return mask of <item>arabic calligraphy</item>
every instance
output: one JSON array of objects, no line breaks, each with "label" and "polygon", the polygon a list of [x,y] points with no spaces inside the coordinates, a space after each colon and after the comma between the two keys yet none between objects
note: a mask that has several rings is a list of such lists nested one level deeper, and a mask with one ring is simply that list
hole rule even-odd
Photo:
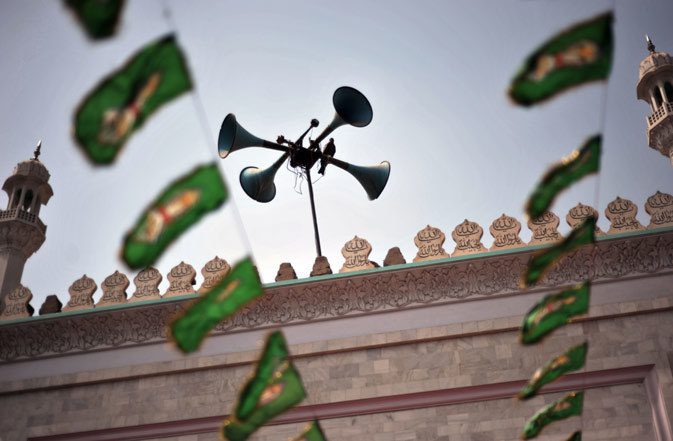
[{"label": "arabic calligraphy", "polygon": [[490,249],[491,251],[496,250],[514,248],[524,245],[519,236],[521,229],[521,223],[516,219],[503,213],[499,218],[495,219],[489,228],[489,231],[494,239],[493,245]]},{"label": "arabic calligraphy", "polygon": [[356,236],[347,242],[342,249],[341,252],[345,259],[345,261],[339,272],[346,272],[362,270],[375,268],[377,266],[372,263],[374,262],[369,261],[368,257],[372,250],[371,246],[367,240]]},{"label": "arabic calligraphy", "polygon": [[637,206],[632,201],[618,197],[610,203],[609,203],[605,211],[605,215],[611,221],[610,229],[608,230],[608,234],[612,234],[640,230],[644,228],[636,218],[638,210]]},{"label": "arabic calligraphy", "polygon": [[486,252],[487,250],[480,241],[483,235],[483,229],[476,223],[466,219],[454,229],[452,233],[452,238],[456,243],[456,247],[451,255],[452,257],[457,256],[482,252]]},{"label": "arabic calligraphy", "polygon": [[645,205],[645,210],[651,217],[648,229],[659,228],[667,226],[673,226],[673,196],[669,194],[658,191],[656,193],[648,198]]},{"label": "arabic calligraphy", "polygon": [[141,301],[161,298],[158,286],[163,278],[159,271],[155,268],[151,267],[147,267],[138,273],[133,280],[136,287],[135,291],[129,301],[130,302]]},{"label": "arabic calligraphy", "polygon": [[558,228],[560,221],[557,215],[552,212],[548,211],[536,218],[530,219],[527,224],[532,233],[532,238],[528,245],[535,245],[551,243],[559,241],[562,237],[558,231]]},{"label": "arabic calligraphy", "polygon": [[28,308],[29,303],[33,296],[32,292],[26,287],[20,284],[16,288],[11,291],[4,300],[4,308],[0,316],[1,320],[10,320],[32,316]]},{"label": "arabic calligraphy", "polygon": [[[566,216],[566,221],[569,226],[574,229],[579,225],[583,223],[584,220],[590,217],[598,218],[598,211],[594,208],[590,206],[578,203],[575,207],[571,208]],[[596,225],[595,231],[595,235],[597,236],[606,234]]]},{"label": "arabic calligraphy", "polygon": [[231,268],[227,261],[216,256],[212,260],[208,261],[204,266],[201,271],[204,280],[201,286],[198,290],[199,294],[207,291],[218,283],[223,278],[228,274]]},{"label": "arabic calligraphy", "polygon": [[196,272],[192,266],[183,261],[171,269],[167,277],[169,282],[169,286],[167,290],[164,294],[164,298],[168,297],[172,297],[195,293],[193,286],[195,283]]},{"label": "arabic calligraphy", "polygon": [[70,298],[66,305],[63,307],[63,311],[89,309],[94,307],[93,295],[97,289],[97,286],[93,279],[83,275],[80,279],[76,280],[70,287],[68,291]]},{"label": "arabic calligraphy", "polygon": [[101,285],[103,291],[103,295],[96,305],[97,306],[105,306],[115,304],[121,304],[126,303],[127,299],[126,289],[129,285],[129,279],[122,273],[116,271],[108,277],[107,276]]},{"label": "arabic calligraphy", "polygon": [[437,259],[448,258],[449,254],[444,250],[443,245],[445,241],[445,234],[437,228],[427,225],[424,229],[420,230],[414,238],[414,242],[418,249],[418,251],[413,261],[413,262]]}]

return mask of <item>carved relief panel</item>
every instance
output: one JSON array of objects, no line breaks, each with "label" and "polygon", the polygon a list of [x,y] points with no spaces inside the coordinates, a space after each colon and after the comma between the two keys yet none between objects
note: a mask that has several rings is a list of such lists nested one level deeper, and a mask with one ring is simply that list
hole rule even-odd
[{"label": "carved relief panel", "polygon": [[84,275],[79,279],[77,280],[69,287],[68,292],[70,297],[68,303],[63,307],[63,311],[89,309],[94,308],[93,295],[97,289],[97,286],[93,279],[92,279]]},{"label": "carved relief panel", "polygon": [[528,220],[528,228],[532,231],[532,236],[529,245],[536,245],[552,243],[559,241],[562,237],[558,230],[558,228],[560,221],[557,215],[552,212],[548,211],[536,218]]},{"label": "carved relief panel", "polygon": [[445,241],[445,234],[437,228],[427,225],[424,229],[420,230],[414,238],[414,242],[418,249],[418,252],[412,262],[431,260],[445,258],[449,257],[449,254],[444,250],[443,245]]},{"label": "carved relief panel", "polygon": [[169,286],[167,290],[164,294],[164,298],[168,298],[178,296],[195,293],[193,286],[195,283],[196,272],[192,266],[183,262],[172,268],[167,277],[169,282]]},{"label": "carved relief panel", "polygon": [[129,281],[126,275],[116,270],[114,273],[107,277],[106,277],[101,286],[103,293],[103,295],[95,306],[106,306],[118,304],[123,304],[127,302],[127,295],[126,290],[129,285]]},{"label": "carved relief panel", "polygon": [[483,229],[476,223],[466,219],[454,229],[452,233],[452,237],[456,244],[454,251],[450,256],[454,257],[462,255],[486,252],[487,250],[480,241],[483,235]]},{"label": "carved relief panel", "polygon": [[365,239],[355,236],[354,238],[347,242],[342,249],[341,252],[345,259],[345,261],[339,272],[341,273],[375,268],[375,266],[368,258],[372,250],[370,243]]},{"label": "carved relief panel", "polygon": [[610,203],[609,203],[605,211],[605,215],[611,221],[610,229],[608,230],[608,234],[616,234],[631,231],[635,231],[645,229],[636,218],[638,210],[637,206],[632,201],[618,197]]},{"label": "carved relief panel", "polygon": [[148,267],[139,272],[133,280],[135,287],[135,291],[129,301],[132,302],[150,300],[157,300],[161,298],[160,292],[158,286],[161,282],[163,278],[159,271],[153,267]]}]

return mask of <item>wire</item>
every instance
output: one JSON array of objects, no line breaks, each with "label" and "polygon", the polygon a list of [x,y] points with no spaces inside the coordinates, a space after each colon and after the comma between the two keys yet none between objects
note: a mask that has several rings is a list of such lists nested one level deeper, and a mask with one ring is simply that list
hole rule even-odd
[{"label": "wire", "polygon": [[[205,108],[195,81],[192,87],[192,99],[200,125],[202,133],[206,143],[204,144],[210,156],[214,156],[213,149],[208,147],[212,143],[211,138],[212,130],[206,114]],[[252,255],[252,248],[243,222],[240,213],[231,193],[228,202],[231,205],[237,227],[241,236],[248,255]],[[173,16],[168,0],[159,0],[162,5],[162,14],[171,33],[175,34],[177,41],[179,36],[178,28]],[[223,172],[221,174],[227,188],[232,188],[229,184]],[[220,157],[215,157],[216,161]]]}]

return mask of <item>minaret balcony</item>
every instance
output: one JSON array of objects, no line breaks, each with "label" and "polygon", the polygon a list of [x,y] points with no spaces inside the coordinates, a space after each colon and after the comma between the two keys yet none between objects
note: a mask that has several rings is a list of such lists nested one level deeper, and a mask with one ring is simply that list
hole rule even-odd
[{"label": "minaret balcony", "polygon": [[673,103],[664,102],[656,111],[647,118],[648,124],[648,129],[651,128],[667,117],[669,115],[673,115]]},{"label": "minaret balcony", "polygon": [[29,212],[17,207],[12,209],[6,210],[0,210],[0,223],[6,221],[14,220],[18,220],[28,224],[36,226],[43,235],[46,231],[46,227],[36,214]]}]

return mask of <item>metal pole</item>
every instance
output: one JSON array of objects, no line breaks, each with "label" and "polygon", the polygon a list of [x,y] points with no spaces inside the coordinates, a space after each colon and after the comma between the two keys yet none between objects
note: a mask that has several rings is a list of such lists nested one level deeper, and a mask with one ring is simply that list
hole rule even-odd
[{"label": "metal pole", "polygon": [[310,168],[306,167],[305,170],[308,183],[310,203],[311,204],[312,216],[315,238],[316,251],[318,256],[322,256],[321,249],[320,240],[317,221],[315,205],[314,200],[314,196],[310,172]]}]

